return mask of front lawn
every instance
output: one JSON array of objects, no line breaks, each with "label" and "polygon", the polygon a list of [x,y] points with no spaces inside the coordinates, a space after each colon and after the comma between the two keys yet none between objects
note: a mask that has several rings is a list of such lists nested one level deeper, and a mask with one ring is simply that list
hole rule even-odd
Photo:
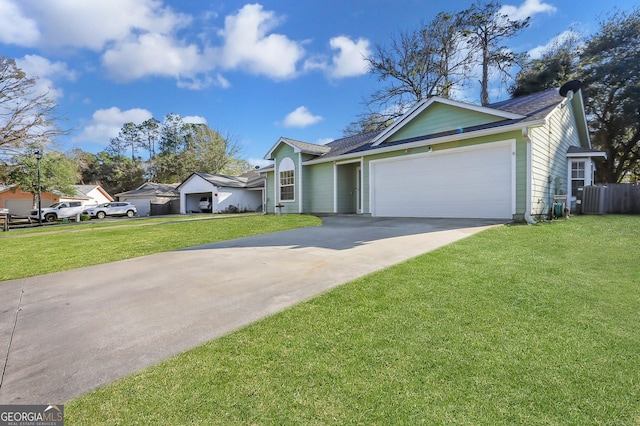
[{"label": "front lawn", "polygon": [[199,219],[187,220],[179,218],[165,219],[156,218],[113,222],[88,222],[75,225],[32,229],[21,231],[11,231],[0,236],[0,252],[2,256],[2,266],[0,270],[0,281],[25,277],[66,270],[198,245],[305,226],[319,225],[321,221],[317,217],[296,215],[237,215],[233,217],[219,217],[211,216],[207,219]]},{"label": "front lawn", "polygon": [[67,424],[272,424],[428,424],[509,425],[517,424],[640,425],[640,217],[607,216],[603,217],[579,217],[538,226],[501,226],[358,280],[65,404]]}]

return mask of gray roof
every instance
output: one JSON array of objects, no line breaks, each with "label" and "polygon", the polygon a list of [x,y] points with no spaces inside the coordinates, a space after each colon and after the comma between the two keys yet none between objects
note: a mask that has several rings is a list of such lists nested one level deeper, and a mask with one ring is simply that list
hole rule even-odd
[{"label": "gray roof", "polygon": [[586,157],[594,159],[603,158],[607,158],[607,153],[603,151],[597,149],[589,148],[578,146],[570,146],[567,150],[567,155],[571,157]]},{"label": "gray roof", "polygon": [[294,146],[298,148],[303,152],[311,154],[318,155],[327,153],[332,149],[325,145],[321,145],[304,142],[288,138],[280,138],[285,141],[289,144]]},{"label": "gray roof", "polygon": [[116,194],[117,197],[126,196],[144,196],[167,197],[179,197],[180,193],[177,189],[178,185],[180,185],[176,183],[172,184],[166,184],[150,182],[146,182],[134,190]]},{"label": "gray roof", "polygon": [[520,123],[524,124],[543,119],[566,98],[560,96],[557,89],[552,89],[546,91],[490,104],[485,107],[524,116],[522,118],[506,119],[495,122],[437,133],[391,142],[386,142],[382,145],[374,146],[371,143],[381,132],[373,132],[337,139],[325,145],[316,145],[284,138],[289,143],[296,144],[299,148],[311,153],[315,147],[319,158],[329,158],[351,153],[362,152],[384,147],[388,147],[417,141],[426,140],[462,133],[467,133],[501,127]]},{"label": "gray roof", "polygon": [[517,114],[524,115],[525,118],[512,121],[533,121],[545,118],[550,112],[562,102],[565,98],[560,95],[557,89],[550,89],[546,91],[507,100],[487,105],[487,107]]}]

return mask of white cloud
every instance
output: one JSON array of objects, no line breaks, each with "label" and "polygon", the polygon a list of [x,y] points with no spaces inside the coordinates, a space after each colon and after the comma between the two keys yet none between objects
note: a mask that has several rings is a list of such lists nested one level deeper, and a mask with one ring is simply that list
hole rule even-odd
[{"label": "white cloud", "polygon": [[304,106],[300,106],[295,110],[287,115],[284,120],[283,125],[286,127],[298,127],[303,128],[316,123],[324,119],[320,116],[315,116]]},{"label": "white cloud", "polygon": [[77,142],[92,142],[105,145],[109,143],[110,139],[117,136],[124,123],[132,122],[138,124],[154,116],[147,109],[135,108],[123,111],[116,107],[112,107],[107,109],[101,109],[94,112],[91,123],[84,127],[84,128],[78,136],[72,139]]},{"label": "white cloud", "polygon": [[131,81],[145,76],[152,75],[178,78],[182,75],[193,75],[201,70],[200,57],[197,47],[193,45],[183,45],[170,37],[155,33],[143,34],[136,39],[126,41],[118,44],[103,55],[103,64],[113,78],[120,81]]},{"label": "white cloud", "polygon": [[581,34],[577,32],[570,29],[563,32],[549,41],[546,45],[541,45],[534,48],[528,51],[529,56],[533,59],[540,59],[543,53],[547,52],[555,46],[562,45],[569,40],[578,40],[581,38]]},{"label": "white cloud", "polygon": [[250,158],[246,161],[253,166],[264,167],[265,167],[269,166],[273,164],[273,161],[260,158]]},{"label": "white cloud", "polygon": [[189,24],[191,18],[186,15],[175,12],[158,0],[103,0],[81,1],[1,0],[10,1],[15,5],[19,4],[29,15],[37,19],[39,32],[43,35],[38,39],[40,45],[59,47],[75,47],[86,48],[98,51],[104,48],[108,43],[125,39],[140,33],[151,33],[168,34]]},{"label": "white cloud", "polygon": [[0,42],[8,44],[14,44],[27,47],[31,47],[35,45],[40,38],[40,33],[36,21],[25,16],[21,8],[19,2],[10,0],[0,0],[0,32]]},{"label": "white cloud", "polygon": [[38,55],[26,55],[21,59],[16,59],[17,66],[25,72],[28,77],[36,79],[35,92],[38,94],[48,92],[48,97],[53,100],[57,100],[63,96],[63,90],[55,87],[53,79],[62,80],[75,80],[76,73],[68,69],[67,64],[62,62],[52,62],[45,58]]},{"label": "white cloud", "polygon": [[206,124],[207,120],[203,117],[199,116],[186,116],[182,118],[183,123],[196,124]]},{"label": "white cloud", "polygon": [[362,75],[368,73],[368,64],[365,58],[371,55],[370,44],[368,40],[361,38],[354,42],[349,38],[345,36],[331,38],[330,43],[331,48],[335,50],[339,50],[339,52],[333,56],[331,65],[330,76],[334,78],[342,78]]},{"label": "white cloud", "polygon": [[249,4],[240,9],[236,15],[230,15],[225,18],[224,29],[218,33],[224,38],[224,45],[220,48],[214,48],[209,51],[209,55],[222,69],[241,69],[254,74],[263,75],[279,80],[294,77],[296,73],[296,64],[304,55],[304,50],[299,43],[295,42],[280,34],[268,33],[282,21],[273,12],[264,10],[260,4]]},{"label": "white cloud", "polygon": [[339,51],[334,54],[330,60],[326,57],[318,55],[305,61],[304,67],[305,71],[322,70],[328,77],[333,79],[358,76],[368,73],[368,64],[365,58],[371,55],[370,43],[367,39],[359,38],[356,42],[345,36],[332,37],[329,42],[331,49]]},{"label": "white cloud", "polygon": [[525,19],[539,13],[543,13],[552,14],[556,12],[557,8],[549,3],[545,3],[540,0],[526,0],[519,6],[505,5],[501,8],[500,13],[508,15],[510,19],[517,20]]}]

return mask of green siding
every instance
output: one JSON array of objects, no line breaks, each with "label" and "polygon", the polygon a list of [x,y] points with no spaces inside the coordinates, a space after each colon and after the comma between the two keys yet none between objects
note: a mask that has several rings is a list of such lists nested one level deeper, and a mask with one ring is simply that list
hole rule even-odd
[{"label": "green siding", "polygon": [[549,117],[546,125],[531,130],[530,135],[532,146],[532,215],[545,215],[553,202],[553,195],[566,195],[567,191],[568,171],[568,165],[566,153],[569,146],[580,146],[580,137],[572,103],[566,103],[565,107],[557,108]]},{"label": "green siding", "polygon": [[435,102],[429,106],[410,122],[406,124],[388,139],[389,142],[395,141],[452,130],[504,120],[504,118],[491,115],[484,113]]},{"label": "green siding", "polygon": [[[274,150],[273,157],[275,161],[277,175],[273,178],[272,186],[268,190],[267,197],[275,200],[271,210],[267,211],[270,213],[276,212],[275,207],[278,203],[283,204],[282,213],[299,213],[300,191],[299,192],[300,179],[300,173],[299,154],[294,152],[293,148],[286,144],[282,143]],[[294,163],[295,177],[295,197],[294,201],[280,201],[279,196],[279,181],[278,176],[281,162],[286,156],[292,159]],[[275,186],[275,193],[273,184]]]},{"label": "green siding", "polygon": [[274,200],[274,173],[268,171],[265,186],[265,197],[266,201],[265,206],[265,210],[268,214],[274,212],[275,201]]},{"label": "green siding", "polygon": [[304,182],[304,213],[333,213],[333,191],[334,187],[333,176],[333,163],[329,162],[304,167],[305,171]]}]

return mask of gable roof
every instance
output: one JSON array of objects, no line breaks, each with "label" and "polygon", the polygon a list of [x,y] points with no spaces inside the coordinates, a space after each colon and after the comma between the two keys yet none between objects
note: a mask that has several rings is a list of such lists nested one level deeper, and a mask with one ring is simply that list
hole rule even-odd
[{"label": "gable roof", "polygon": [[314,144],[283,137],[280,137],[278,140],[267,153],[263,159],[272,160],[273,158],[273,153],[279,145],[283,143],[288,145],[292,147],[296,153],[300,152],[303,153],[315,155],[320,155],[328,153],[331,149],[324,145]]},{"label": "gable roof", "polygon": [[205,180],[218,187],[239,188],[255,188],[264,186],[264,178],[257,173],[250,171],[238,176],[231,176],[219,174],[212,174],[200,172],[194,172],[181,183],[177,187],[178,190],[188,181],[192,179],[195,176]]},{"label": "gable roof", "polygon": [[448,105],[462,109],[472,111],[479,112],[483,114],[496,117],[496,121],[511,119],[519,119],[524,117],[521,114],[511,111],[493,108],[490,106],[480,106],[476,105],[433,96],[416,104],[406,113],[398,119],[376,137],[372,143],[375,147],[380,144],[390,137],[420,114],[431,106],[437,103]]},{"label": "gable roof", "polygon": [[89,195],[91,191],[98,190],[106,198],[110,201],[114,201],[113,197],[109,194],[99,185],[72,185],[76,189],[77,195],[83,195],[91,198]]},{"label": "gable roof", "polygon": [[[581,102],[581,95],[570,99],[560,96],[557,89],[551,89],[546,91],[481,106],[435,97],[430,98],[417,104],[388,128],[381,131],[351,136],[335,140],[325,145],[316,145],[284,138],[280,138],[264,158],[271,159],[274,151],[280,143],[286,143],[302,152],[315,153],[317,158],[305,161],[304,164],[328,161],[337,157],[356,157],[367,151],[376,150],[383,152],[397,149],[397,145],[418,146],[430,141],[434,143],[446,142],[455,139],[474,137],[522,129],[526,126],[542,125],[550,114],[565,102]],[[386,141],[398,130],[434,103],[440,103],[496,117],[495,121],[392,141]],[[584,126],[581,121],[585,121],[583,111],[582,116],[576,115],[579,132]],[[577,108],[582,108],[582,103],[574,104]],[[268,167],[265,171],[272,170]]]}]

